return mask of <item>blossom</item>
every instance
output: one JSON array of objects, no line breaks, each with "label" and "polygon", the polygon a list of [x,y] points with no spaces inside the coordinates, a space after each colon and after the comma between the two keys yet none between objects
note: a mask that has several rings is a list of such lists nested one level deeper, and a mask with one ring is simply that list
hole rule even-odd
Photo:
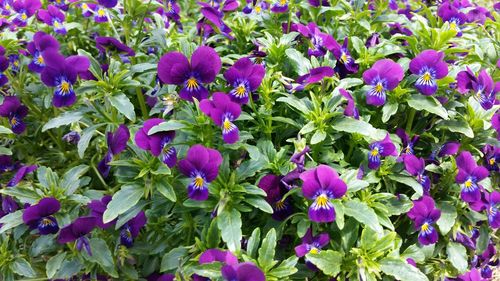
[{"label": "blossom", "polygon": [[217,93],[214,93],[211,100],[206,99],[200,102],[200,107],[201,111],[211,118],[217,126],[221,127],[223,136],[224,142],[231,144],[236,142],[239,138],[239,131],[237,126],[233,122],[239,117],[241,113],[241,109],[239,104],[231,101],[231,98],[227,95],[218,91]]},{"label": "blossom", "polygon": [[0,87],[8,83],[8,77],[3,73],[8,69],[9,65],[9,61],[4,55],[5,50],[4,50],[2,46],[0,46]]},{"label": "blossom", "polygon": [[208,97],[209,91],[201,84],[213,82],[221,67],[221,61],[219,56],[213,48],[202,46],[196,49],[193,54],[190,62],[186,56],[179,52],[170,52],[162,56],[158,64],[158,75],[161,81],[166,84],[183,85],[183,87],[179,93],[180,97],[191,102],[194,98],[202,100]]},{"label": "blossom", "polygon": [[73,85],[75,84],[78,74],[86,71],[90,67],[90,62],[88,58],[84,56],[71,56],[66,58],[55,50],[54,49],[50,49],[43,52],[42,56],[46,65],[41,74],[41,79],[44,84],[50,87],[55,87],[54,96],[52,102],[55,107],[59,107],[70,106],[76,102],[76,95],[73,89]]},{"label": "blossom", "polygon": [[68,2],[67,4],[65,0],[49,0],[49,2],[53,3],[56,7],[62,10],[67,11],[69,7]]},{"label": "blossom", "polygon": [[457,36],[461,36],[462,32],[459,26],[465,23],[467,18],[465,14],[461,12],[454,6],[450,3],[446,1],[441,4],[438,9],[437,13],[439,17],[444,21],[442,22],[448,22],[450,26],[450,29],[457,32]]},{"label": "blossom", "polygon": [[460,93],[464,94],[470,91],[473,91],[474,96],[485,110],[491,109],[493,105],[497,103],[496,98],[497,93],[500,92],[500,82],[495,83],[490,75],[484,70],[480,71],[479,75],[476,77],[472,71],[467,67],[467,69],[458,73],[456,78],[457,82],[457,89]]},{"label": "blossom", "polygon": [[321,32],[316,23],[311,22],[306,25],[296,24],[297,31],[305,37],[310,39],[311,44],[313,48],[308,48],[308,55],[317,57],[321,57],[325,55],[328,50],[333,50],[337,48],[340,49],[340,46],[331,35]]},{"label": "blossom", "polygon": [[116,224],[117,219],[114,220],[110,222],[106,223],[103,222],[103,215],[107,208],[107,206],[112,199],[112,196],[106,195],[107,196],[103,196],[100,200],[92,200],[87,206],[91,211],[91,216],[95,217],[96,219],[96,225],[102,229],[106,229]]},{"label": "blossom", "polygon": [[250,262],[243,262],[245,263],[233,264],[229,265],[229,264],[222,267],[221,271],[223,279],[227,281],[265,281],[266,279],[264,273],[254,264]]},{"label": "blossom", "polygon": [[490,171],[494,172],[498,172],[499,170],[500,158],[500,147],[487,144],[483,147],[484,159],[483,157],[484,166]]},{"label": "blossom", "polygon": [[95,4],[91,6],[91,3],[86,4],[93,9],[93,13],[95,14],[94,19],[95,22],[99,23],[103,23],[108,21],[108,14],[104,7],[100,5],[95,5]]},{"label": "blossom", "polygon": [[9,124],[11,126],[12,130],[15,134],[19,134],[23,133],[26,129],[26,125],[22,119],[27,116],[28,112],[28,108],[26,106],[22,105],[18,97],[14,96],[5,96],[3,102],[0,106],[0,116],[8,118]]},{"label": "blossom", "polygon": [[289,198],[283,199],[283,196],[287,193],[288,189],[284,185],[282,181],[282,177],[271,174],[268,174],[261,178],[257,186],[266,192],[266,201],[272,206],[273,210],[272,218],[278,221],[282,221],[292,214],[293,208]]},{"label": "blossom", "polygon": [[118,0],[97,0],[98,4],[104,7],[108,8],[112,8],[116,6],[118,2]]},{"label": "blossom", "polygon": [[37,166],[35,165],[22,165],[16,172],[12,178],[9,181],[6,186],[8,187],[12,187],[17,185],[27,174],[31,173],[37,169]]},{"label": "blossom", "polygon": [[274,1],[271,6],[271,11],[275,13],[284,13],[288,11],[288,0],[274,0]]},{"label": "blossom", "polygon": [[138,236],[141,229],[143,227],[146,225],[147,218],[146,217],[144,211],[140,211],[137,215],[122,226],[120,230],[120,243],[128,248],[132,247],[133,245],[133,240]]},{"label": "blossom", "polygon": [[459,276],[458,277],[456,280],[461,281],[486,281],[489,279],[486,279],[482,278],[482,277],[479,270],[476,268],[472,268],[471,270]]},{"label": "blossom", "polygon": [[63,24],[65,17],[64,13],[59,10],[56,6],[52,5],[48,5],[47,10],[41,9],[38,12],[37,16],[39,20],[50,26],[53,26],[55,32],[59,34],[63,34],[63,35],[67,33],[66,29]]},{"label": "blossom", "polygon": [[15,19],[14,17],[13,23],[17,26],[22,27],[26,26],[27,22],[28,19],[35,14],[35,13],[42,5],[42,3],[38,0],[18,0],[14,1],[12,6],[15,12],[17,13]]},{"label": "blossom", "polygon": [[359,119],[359,112],[355,104],[355,102],[353,96],[349,92],[344,89],[340,88],[339,91],[342,96],[347,99],[348,102],[347,105],[344,110],[344,115],[352,117],[356,119]]},{"label": "blossom", "polygon": [[500,111],[497,111],[492,117],[491,121],[492,127],[496,132],[497,136],[497,139],[500,140]]},{"label": "blossom", "polygon": [[386,134],[386,136],[383,140],[374,142],[369,145],[370,150],[368,154],[368,167],[373,170],[375,170],[379,168],[381,164],[381,157],[391,156],[397,156],[396,146],[391,141],[389,134]]},{"label": "blossom", "polygon": [[1,15],[8,16],[11,14],[12,10],[12,6],[13,0],[4,0],[0,2],[0,9]]},{"label": "blossom", "polygon": [[328,66],[322,66],[324,67],[319,67],[311,69],[310,72],[297,78],[297,83],[302,84],[295,89],[297,91],[303,90],[307,85],[316,83],[321,81],[325,78],[328,77],[332,77],[335,73],[334,69]]},{"label": "blossom", "polygon": [[355,60],[351,55],[348,49],[348,37],[345,37],[342,47],[336,41],[332,51],[334,55],[337,60],[337,63],[335,67],[336,72],[339,73],[340,78],[344,78],[349,74],[358,73],[359,65],[355,61]]},{"label": "blossom", "polygon": [[471,203],[470,208],[478,212],[485,210],[488,218],[488,222],[491,228],[500,228],[500,192],[495,190],[490,193],[486,192],[488,191],[483,192],[483,195],[481,199]]},{"label": "blossom", "polygon": [[18,54],[12,54],[8,56],[9,62],[11,66],[11,71],[13,74],[17,74],[19,70],[20,65],[20,61],[19,56]]},{"label": "blossom", "polygon": [[425,196],[420,199],[416,201],[413,201],[413,206],[407,214],[410,219],[414,222],[415,229],[420,231],[418,237],[420,244],[425,245],[433,244],[437,242],[438,238],[438,234],[436,230],[433,225],[441,216],[441,211],[435,208],[435,204],[433,199],[429,196]]},{"label": "blossom", "polygon": [[96,46],[99,51],[104,54],[108,51],[110,52],[115,51],[119,53],[124,53],[128,55],[129,56],[135,56],[135,51],[131,48],[121,42],[117,39],[113,37],[98,37],[94,40],[96,41]]},{"label": "blossom", "polygon": [[255,64],[247,57],[240,59],[224,73],[224,77],[228,83],[232,88],[229,94],[232,101],[242,104],[248,103],[249,98],[250,94],[256,90],[260,85],[262,81],[265,74],[265,70],[263,66],[259,64]]},{"label": "blossom", "polygon": [[410,136],[408,135],[404,129],[398,128],[396,131],[396,133],[401,140],[402,142],[402,150],[400,154],[401,157],[404,158],[404,156],[414,154],[414,147],[416,143],[417,143],[420,137],[419,135],[414,135],[410,140]]},{"label": "blossom", "polygon": [[456,164],[459,170],[455,178],[457,183],[461,185],[462,189],[461,194],[461,198],[466,202],[471,203],[477,201],[481,199],[481,194],[479,182],[484,179],[488,177],[488,170],[482,166],[478,166],[471,153],[467,151],[463,151],[456,159]]},{"label": "blossom", "polygon": [[302,238],[302,244],[295,247],[295,252],[298,257],[302,257],[309,253],[316,254],[320,252],[322,248],[329,244],[330,238],[328,233],[322,233],[313,237],[312,233],[312,229],[310,227]]},{"label": "blossom", "polygon": [[32,71],[39,73],[42,71],[45,66],[45,62],[41,53],[47,49],[52,49],[59,50],[59,42],[52,36],[41,31],[34,33],[32,42],[28,43],[27,48],[28,52],[30,53],[33,58],[28,67]]},{"label": "blossom", "polygon": [[330,6],[329,0],[308,0],[309,4],[314,7],[326,6]]},{"label": "blossom", "polygon": [[164,122],[164,119],[157,118],[153,118],[146,121],[141,129],[138,130],[135,136],[135,141],[138,147],[144,150],[150,151],[153,156],[157,157],[159,156],[164,164],[171,168],[176,165],[177,159],[177,153],[175,147],[172,146],[171,143],[175,137],[175,131],[165,131],[159,132],[152,134],[148,134],[151,128]]},{"label": "blossom", "polygon": [[410,70],[413,74],[418,75],[418,79],[416,80],[415,85],[419,92],[425,95],[432,95],[436,93],[438,87],[437,86],[436,80],[443,78],[448,74],[448,65],[443,60],[444,56],[444,52],[439,52],[432,50],[424,50],[410,62],[409,67]]},{"label": "blossom", "polygon": [[431,182],[428,176],[426,175],[425,170],[425,160],[422,158],[418,158],[415,156],[410,154],[403,158],[405,159],[404,160],[405,168],[408,173],[413,176],[417,178],[415,179],[422,185],[423,189],[425,195],[429,195],[429,191],[431,186]]},{"label": "blossom", "polygon": [[127,143],[130,137],[130,133],[127,127],[122,124],[118,128],[115,132],[116,133],[108,132],[106,137],[108,149],[106,154],[104,158],[100,161],[97,168],[103,177],[106,178],[109,173],[111,168],[108,163],[112,161],[114,156],[117,155],[126,149]]},{"label": "blossom", "polygon": [[91,3],[83,3],[76,5],[79,6],[81,8],[82,12],[82,16],[87,17],[85,18],[92,16],[94,12],[97,8],[97,4]]},{"label": "blossom", "polygon": [[97,219],[91,215],[86,217],[80,217],[70,224],[63,228],[61,230],[57,239],[58,243],[63,244],[75,241],[77,241],[76,247],[80,251],[84,248],[89,255],[93,255],[92,254],[89,241],[86,236],[95,228]]},{"label": "blossom", "polygon": [[319,165],[318,167],[304,172],[300,175],[300,178],[303,182],[302,190],[305,197],[314,201],[309,208],[308,216],[311,221],[318,222],[333,222],[335,219],[335,210],[333,204],[329,201],[334,198],[340,198],[347,192],[347,186],[339,177],[336,171],[331,167],[324,165]]},{"label": "blossom", "polygon": [[[202,253],[199,258],[199,263],[202,264],[207,264],[215,262],[220,262],[229,265],[234,265],[238,264],[238,260],[236,256],[229,251],[225,251],[217,249],[208,249]],[[195,274],[191,277],[193,277],[193,281],[208,281],[211,279],[204,277],[202,277],[198,275]]]},{"label": "blossom", "polygon": [[6,172],[9,172],[15,169],[16,169],[17,164],[13,163],[11,157],[7,155],[0,155],[0,175]]},{"label": "blossom", "polygon": [[178,162],[179,170],[186,176],[191,178],[191,182],[188,186],[188,195],[191,199],[200,201],[208,199],[208,188],[207,184],[216,179],[218,175],[219,167],[223,160],[221,155],[217,150],[205,147],[199,144],[189,147],[186,158]]},{"label": "blossom", "polygon": [[201,10],[200,10],[205,19],[209,22],[213,24],[213,25],[219,32],[230,40],[234,40],[234,37],[230,35],[232,31],[230,27],[223,21],[224,13],[216,8],[206,3],[202,2],[198,2],[198,4],[202,6]]},{"label": "blossom", "polygon": [[74,131],[70,131],[70,132],[66,134],[61,138],[68,143],[76,145],[79,141],[81,136],[80,135],[78,132]]},{"label": "blossom", "polygon": [[367,104],[378,106],[384,105],[386,101],[386,92],[392,90],[397,87],[399,83],[403,78],[404,74],[403,70],[401,66],[390,59],[383,59],[376,62],[370,69],[366,70],[363,74],[363,78],[364,82],[373,87],[366,93],[367,99]]},{"label": "blossom", "polygon": [[41,199],[37,204],[30,206],[24,210],[23,217],[23,222],[31,228],[29,229],[37,229],[41,235],[54,234],[58,232],[59,228],[57,221],[52,215],[60,210],[60,204],[58,200],[50,197]]},{"label": "blossom", "polygon": [[490,12],[487,8],[480,6],[476,6],[476,7],[470,10],[469,11],[466,15],[467,19],[467,22],[476,22],[484,25],[485,22],[487,18],[494,20]]}]

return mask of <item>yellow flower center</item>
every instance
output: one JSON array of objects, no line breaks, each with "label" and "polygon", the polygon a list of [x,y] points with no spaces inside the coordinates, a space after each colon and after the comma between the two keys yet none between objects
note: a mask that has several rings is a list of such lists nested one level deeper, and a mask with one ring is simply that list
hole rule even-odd
[{"label": "yellow flower center", "polygon": [[17,66],[15,67],[19,66],[19,60],[18,62],[17,60],[13,62],[14,66]]},{"label": "yellow flower center", "polygon": [[316,203],[318,207],[326,207],[328,204],[328,197],[324,194],[322,194],[316,198]]},{"label": "yellow flower center", "polygon": [[428,82],[431,81],[432,77],[430,73],[429,72],[425,72],[422,77],[422,78],[424,82]]},{"label": "yellow flower center", "polygon": [[428,223],[424,223],[421,227],[421,229],[424,233],[425,232],[429,230],[429,224]]},{"label": "yellow flower center", "polygon": [[489,163],[490,165],[494,165],[496,161],[495,158],[491,158],[490,160],[489,158]]},{"label": "yellow flower center", "polygon": [[457,24],[454,22],[450,22],[450,29],[454,31],[457,31]]},{"label": "yellow flower center", "polygon": [[169,12],[172,11],[173,7],[171,2],[168,2],[167,5],[167,9]]},{"label": "yellow flower center", "polygon": [[311,248],[309,251],[309,253],[314,254],[315,254],[319,253],[319,249],[315,247]]},{"label": "yellow flower center", "polygon": [[196,78],[192,77],[187,80],[186,85],[188,89],[189,90],[193,90],[198,88],[199,87],[198,80],[197,82]]},{"label": "yellow flower center", "polygon": [[12,7],[8,4],[6,4],[5,7],[6,10],[10,10],[11,8]]},{"label": "yellow flower center", "polygon": [[287,2],[287,0],[280,0],[280,2],[279,2],[281,6],[284,6]]},{"label": "yellow flower center", "polygon": [[101,17],[105,16],[105,10],[103,9],[99,9],[97,13],[99,14],[97,15]]},{"label": "yellow flower center", "polygon": [[70,84],[68,82],[64,81],[62,82],[60,87],[62,92],[64,93],[68,93],[70,89]]},{"label": "yellow flower center", "polygon": [[24,12],[21,16],[21,18],[23,21],[27,19],[28,18],[26,14]]},{"label": "yellow flower center", "polygon": [[410,153],[411,151],[411,149],[408,145],[405,149],[406,154],[407,153]]},{"label": "yellow flower center", "polygon": [[16,126],[19,122],[19,121],[16,117],[12,117],[11,121],[10,121],[12,125],[12,126]]},{"label": "yellow flower center", "polygon": [[59,22],[57,21],[56,20],[53,24],[55,28],[59,28],[60,26]]},{"label": "yellow flower center", "polygon": [[383,86],[380,82],[378,83],[377,83],[375,87],[375,91],[378,93],[382,93],[383,91]]},{"label": "yellow flower center", "polygon": [[51,225],[52,223],[52,221],[48,218],[43,218],[41,222],[42,225],[44,226]]},{"label": "yellow flower center", "polygon": [[470,188],[472,186],[472,182],[469,178],[464,184],[465,184],[465,187]]},{"label": "yellow flower center", "polygon": [[376,146],[375,148],[371,150],[371,156],[377,156],[379,154],[379,150]]},{"label": "yellow flower center", "polygon": [[343,63],[347,63],[348,59],[347,55],[344,51],[341,56],[341,60]]},{"label": "yellow flower center", "polygon": [[286,206],[285,207],[285,202],[281,200],[275,203],[275,205],[277,210],[281,210],[285,208]]},{"label": "yellow flower center", "polygon": [[262,10],[263,9],[259,6],[255,7],[255,9],[256,13],[260,13]]},{"label": "yellow flower center", "polygon": [[243,86],[245,85],[242,85],[238,86],[235,90],[235,94],[239,97],[243,97],[245,95],[246,91],[245,87]]},{"label": "yellow flower center", "polygon": [[194,184],[195,188],[202,188],[204,183],[204,179],[202,177],[198,176],[194,179]]},{"label": "yellow flower center", "polygon": [[225,131],[229,131],[232,127],[232,125],[231,121],[227,118],[226,118],[223,123],[223,128]]},{"label": "yellow flower center", "polygon": [[82,9],[86,9],[84,10],[88,9],[88,5],[85,3],[84,3],[81,5]]},{"label": "yellow flower center", "polygon": [[42,56],[40,54],[37,59],[37,63],[39,64],[43,64],[44,62],[44,60]]}]

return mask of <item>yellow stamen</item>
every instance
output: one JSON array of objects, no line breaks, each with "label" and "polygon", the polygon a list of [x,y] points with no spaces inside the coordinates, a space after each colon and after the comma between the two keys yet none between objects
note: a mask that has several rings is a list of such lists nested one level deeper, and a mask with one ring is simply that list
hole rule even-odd
[{"label": "yellow stamen", "polygon": [[429,230],[429,224],[428,223],[424,223],[421,227],[421,229],[424,233],[425,232]]},{"label": "yellow stamen", "polygon": [[204,184],[204,179],[202,177],[198,176],[194,179],[194,184],[195,188],[202,188]]},{"label": "yellow stamen", "polygon": [[325,194],[321,194],[320,196],[316,198],[316,205],[319,207],[326,207],[328,204],[328,198]]},{"label": "yellow stamen", "polygon": [[47,218],[43,218],[41,222],[41,224],[45,226],[53,224],[52,223],[52,221],[51,220]]},{"label": "yellow stamen", "polygon": [[375,91],[378,93],[382,93],[383,91],[383,86],[380,82],[378,83],[377,83],[375,87]]},{"label": "yellow stamen", "polygon": [[422,77],[422,79],[424,82],[428,82],[431,81],[432,77],[429,72],[425,72]]},{"label": "yellow stamen", "polygon": [[84,3],[81,5],[82,9],[87,10],[88,9],[88,5],[85,3]]},{"label": "yellow stamen", "polygon": [[379,150],[376,146],[375,148],[371,150],[371,156],[377,156],[379,154]]},{"label": "yellow stamen", "polygon": [[223,123],[223,128],[225,131],[229,131],[232,127],[232,124],[229,119],[226,118]]},{"label": "yellow stamen", "polygon": [[8,4],[6,4],[5,7],[6,10],[10,10],[11,8],[12,7]]},{"label": "yellow stamen", "polygon": [[472,181],[469,179],[464,183],[465,187],[470,188],[472,185]]},{"label": "yellow stamen", "polygon": [[60,26],[59,22],[55,21],[53,24],[55,28],[59,28]]},{"label": "yellow stamen", "polygon": [[68,93],[70,90],[70,84],[68,82],[64,81],[63,81],[60,86],[62,92],[64,93]]},{"label": "yellow stamen", "polygon": [[450,29],[454,31],[457,31],[457,24],[454,22],[450,22]]},{"label": "yellow stamen", "polygon": [[496,161],[495,158],[491,158],[490,160],[489,158],[489,163],[490,165],[494,165]]},{"label": "yellow stamen", "polygon": [[37,58],[37,63],[39,64],[43,64],[44,62],[44,60],[42,56],[40,54]]},{"label": "yellow stamen", "polygon": [[410,153],[411,151],[411,149],[408,145],[405,149],[405,153]]},{"label": "yellow stamen", "polygon": [[256,13],[260,13],[262,10],[263,9],[259,6],[255,7],[255,9]]},{"label": "yellow stamen", "polygon": [[343,63],[347,63],[348,59],[347,55],[344,51],[341,56],[341,60]]},{"label": "yellow stamen", "polygon": [[13,125],[11,126],[16,126],[19,122],[19,121],[16,117],[12,117],[11,121],[9,122]]},{"label": "yellow stamen", "polygon": [[196,78],[192,77],[187,80],[186,85],[188,89],[189,90],[193,90],[198,88],[199,87],[198,80],[197,82]]},{"label": "yellow stamen", "polygon": [[242,85],[238,86],[235,90],[235,92],[236,96],[241,97],[245,96],[246,90],[244,86],[245,85]]},{"label": "yellow stamen", "polygon": [[173,7],[171,2],[168,2],[167,5],[167,11],[170,11],[168,12],[172,11]]},{"label": "yellow stamen", "polygon": [[279,2],[281,6],[284,6],[287,2],[287,0],[280,0],[280,2]]},{"label": "yellow stamen", "polygon": [[23,21],[27,20],[28,17],[27,16],[24,12],[21,16],[21,18]]},{"label": "yellow stamen", "polygon": [[285,207],[285,202],[281,200],[275,203],[275,205],[277,210],[281,210],[285,208],[286,206]]},{"label": "yellow stamen", "polygon": [[312,248],[308,251],[310,252],[308,253],[315,254],[319,253],[319,249],[318,249],[315,247]]},{"label": "yellow stamen", "polygon": [[98,12],[97,11],[99,17],[101,17],[105,16],[105,10],[103,9],[99,9]]}]

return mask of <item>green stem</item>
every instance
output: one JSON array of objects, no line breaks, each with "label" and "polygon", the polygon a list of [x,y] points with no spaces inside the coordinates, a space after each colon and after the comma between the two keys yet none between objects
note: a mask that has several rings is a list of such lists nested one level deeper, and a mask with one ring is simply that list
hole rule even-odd
[{"label": "green stem", "polygon": [[106,12],[106,15],[108,19],[108,23],[109,22],[112,29],[117,39],[120,39],[120,36],[116,29],[111,17],[110,17],[109,13]]},{"label": "green stem", "polygon": [[138,45],[139,45],[140,41],[142,38],[143,33],[142,31],[144,20],[149,9],[149,8],[151,1],[152,0],[149,0],[144,13],[141,18],[140,22],[139,23],[139,28],[138,33],[135,44],[135,48],[133,49],[137,49]]},{"label": "green stem", "polygon": [[290,31],[292,18],[293,12],[292,13],[293,3],[294,5],[293,1],[290,1],[289,8],[289,14],[287,26],[287,33],[291,32]]},{"label": "green stem", "polygon": [[136,88],[136,95],[140,106],[141,112],[144,118],[146,119],[148,116],[148,111],[145,102],[144,96],[142,93],[140,88]]},{"label": "green stem", "polygon": [[94,108],[95,108],[98,113],[102,115],[105,119],[111,123],[114,123],[112,119],[104,112],[92,101],[90,101],[90,102]]},{"label": "green stem", "polygon": [[410,112],[409,116],[407,120],[406,128],[406,132],[409,134],[411,132],[412,128],[412,124],[416,113],[415,109],[412,108]]}]

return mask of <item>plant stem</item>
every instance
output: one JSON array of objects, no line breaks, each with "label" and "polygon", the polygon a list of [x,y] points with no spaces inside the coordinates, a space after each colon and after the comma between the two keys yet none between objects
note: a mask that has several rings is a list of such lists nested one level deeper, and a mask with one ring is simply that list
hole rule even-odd
[{"label": "plant stem", "polygon": [[409,115],[408,120],[407,118],[406,131],[408,133],[410,133],[412,129],[412,125],[415,115],[416,112],[415,109],[412,108]]},{"label": "plant stem", "polygon": [[140,88],[136,88],[136,95],[141,109],[141,113],[142,113],[144,119],[145,117],[145,120],[148,116],[148,111],[145,102],[144,96],[142,93]]},{"label": "plant stem", "polygon": [[140,22],[139,23],[139,28],[138,33],[134,47],[136,47],[133,49],[137,49],[138,46],[142,38],[143,33],[142,30],[145,17],[149,9],[149,8],[151,1],[152,0],[149,0],[144,13],[141,18]]}]

